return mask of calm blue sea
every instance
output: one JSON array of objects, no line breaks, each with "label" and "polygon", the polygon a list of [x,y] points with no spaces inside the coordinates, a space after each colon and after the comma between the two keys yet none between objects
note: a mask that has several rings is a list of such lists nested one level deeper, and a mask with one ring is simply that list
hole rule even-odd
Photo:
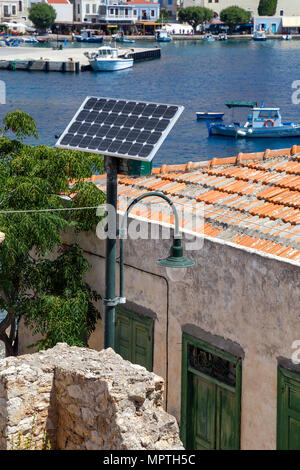
[{"label": "calm blue sea", "polygon": [[[235,140],[219,137],[209,137],[205,123],[196,120],[195,111],[225,111],[224,101],[238,99],[264,101],[265,105],[281,107],[284,120],[300,121],[300,106],[291,105],[292,82],[300,78],[299,65],[300,41],[268,41],[264,43],[249,41],[235,41],[208,43],[185,41],[174,41],[169,44],[162,44],[162,59],[136,63],[132,69],[110,73],[84,72],[78,75],[74,74],[0,71],[0,79],[5,80],[7,88],[7,105],[0,105],[0,119],[10,110],[21,109],[31,114],[37,121],[41,143],[53,145],[55,141],[55,135],[63,130],[85,97],[91,95],[142,100],[183,105],[185,110],[158,153],[153,162],[155,166],[165,163],[176,163],[236,155],[240,152],[251,152],[290,146],[297,143],[297,139],[257,140]],[[139,41],[135,45],[150,48],[157,43]],[[235,119],[248,116],[246,110],[243,114],[237,113]],[[231,119],[231,111],[227,110],[227,117]]]}]

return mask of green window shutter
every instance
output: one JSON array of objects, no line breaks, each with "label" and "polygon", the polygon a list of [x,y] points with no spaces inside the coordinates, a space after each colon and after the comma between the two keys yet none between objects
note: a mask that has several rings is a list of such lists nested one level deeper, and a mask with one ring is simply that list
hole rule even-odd
[{"label": "green window shutter", "polygon": [[300,450],[300,375],[289,371],[279,367],[278,370],[278,396],[277,435],[277,446],[278,450]]},{"label": "green window shutter", "polygon": [[[231,450],[240,449],[241,393],[241,360],[188,335],[184,334],[182,344],[182,396],[181,419],[181,437],[185,448],[193,450],[206,449]],[[204,369],[200,367],[192,352],[188,355],[190,346],[209,353],[204,364]],[[208,374],[210,361],[216,360],[214,364],[218,367],[218,373],[214,376]],[[227,373],[235,370],[235,380]],[[224,374],[222,377],[221,368],[222,364],[224,368]],[[212,367],[211,371],[216,370]],[[231,368],[228,369],[229,363]]]},{"label": "green window shutter", "polygon": [[125,359],[145,367],[151,372],[153,368],[153,319],[139,315],[122,307],[117,307],[116,312],[115,348],[117,353],[118,353]]},{"label": "green window shutter", "polygon": [[214,449],[215,445],[215,402],[216,398],[215,389],[215,385],[211,383],[203,378],[193,374],[190,374],[190,378],[192,390],[192,396],[190,414],[191,412],[191,428],[192,432],[190,437],[191,449],[196,450],[203,450]]}]

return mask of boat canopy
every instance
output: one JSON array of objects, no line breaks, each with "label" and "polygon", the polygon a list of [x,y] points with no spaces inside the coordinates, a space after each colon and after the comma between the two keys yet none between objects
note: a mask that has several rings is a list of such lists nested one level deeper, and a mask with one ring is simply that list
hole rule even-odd
[{"label": "boat canopy", "polygon": [[257,102],[251,101],[247,101],[239,100],[237,101],[228,101],[225,103],[226,105],[229,109],[234,108],[240,107],[245,108],[253,108],[257,106]]}]

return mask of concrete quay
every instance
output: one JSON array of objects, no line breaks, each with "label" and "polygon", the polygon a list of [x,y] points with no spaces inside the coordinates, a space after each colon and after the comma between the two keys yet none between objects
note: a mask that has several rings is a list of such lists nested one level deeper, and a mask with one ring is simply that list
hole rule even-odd
[{"label": "concrete quay", "polygon": [[[83,53],[97,51],[97,47],[94,49],[90,48],[86,49],[82,48],[67,48],[60,50],[47,48],[29,47],[21,47],[17,48],[3,47],[0,50],[0,69],[19,70],[45,71],[76,72],[91,70],[88,59]],[[161,51],[158,47],[154,48],[129,48],[123,47],[118,49],[120,58],[126,54],[136,60],[144,60],[158,58],[161,56]]]}]

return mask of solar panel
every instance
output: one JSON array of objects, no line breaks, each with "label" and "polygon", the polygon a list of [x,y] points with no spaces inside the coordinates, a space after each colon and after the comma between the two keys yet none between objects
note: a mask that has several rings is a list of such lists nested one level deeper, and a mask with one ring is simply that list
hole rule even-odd
[{"label": "solar panel", "polygon": [[168,134],[178,119],[184,108],[180,106],[125,100],[97,97],[87,97],[84,101],[56,144],[57,147],[62,148],[97,153],[110,156],[147,161],[151,161]]}]

